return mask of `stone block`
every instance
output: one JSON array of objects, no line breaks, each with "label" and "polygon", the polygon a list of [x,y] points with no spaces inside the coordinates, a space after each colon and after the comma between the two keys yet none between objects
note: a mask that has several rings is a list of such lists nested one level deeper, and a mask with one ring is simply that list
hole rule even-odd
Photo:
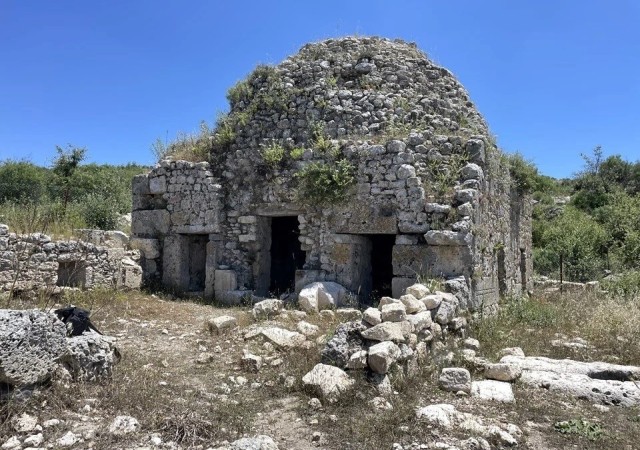
[{"label": "stone block", "polygon": [[150,193],[149,184],[149,180],[148,175],[144,174],[133,176],[132,181],[132,193],[135,195],[149,195]]},{"label": "stone block", "polygon": [[169,232],[170,226],[170,215],[168,211],[164,210],[141,210],[132,212],[132,235],[139,237],[153,237],[165,235]]},{"label": "stone block", "polygon": [[151,259],[157,259],[160,255],[160,243],[158,239],[144,238],[132,238],[130,242],[130,248],[140,250],[144,258]]},{"label": "stone block", "polygon": [[167,189],[167,182],[165,176],[160,176],[154,177],[149,178],[149,192],[152,194],[162,194],[166,193]]},{"label": "stone block", "polygon": [[238,286],[237,281],[237,275],[235,271],[227,269],[226,270],[220,269],[216,269],[214,273],[214,290],[215,298],[222,301],[228,297],[228,292],[237,290]]}]

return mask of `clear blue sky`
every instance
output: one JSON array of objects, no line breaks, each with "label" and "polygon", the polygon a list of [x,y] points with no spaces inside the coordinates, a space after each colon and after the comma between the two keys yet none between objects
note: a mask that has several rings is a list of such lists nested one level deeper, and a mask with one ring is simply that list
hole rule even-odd
[{"label": "clear blue sky", "polygon": [[55,154],[55,145],[71,144],[88,147],[90,161],[101,163],[153,163],[150,145],[156,138],[174,137],[178,131],[195,131],[202,118],[212,122],[217,111],[226,110],[225,91],[259,63],[277,63],[307,42],[352,34],[397,37],[416,42],[434,61],[450,69],[465,86],[505,150],[519,151],[536,163],[544,174],[568,177],[582,166],[579,154],[602,144],[606,155],[617,153],[632,161],[640,159],[640,2],[636,0],[547,0],[529,1],[499,0],[435,1],[431,0],[213,1],[114,0],[106,1],[0,0],[0,160],[28,158],[39,164],[49,164]]}]

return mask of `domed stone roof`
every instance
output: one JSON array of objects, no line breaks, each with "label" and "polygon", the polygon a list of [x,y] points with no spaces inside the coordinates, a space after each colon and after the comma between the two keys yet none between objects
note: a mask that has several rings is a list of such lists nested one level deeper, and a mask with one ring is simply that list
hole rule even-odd
[{"label": "domed stone roof", "polygon": [[258,66],[253,73],[230,89],[227,96],[231,107],[228,116],[219,122],[214,140],[215,146],[213,153],[231,149],[260,149],[274,142],[287,148],[314,147],[308,144],[320,133],[329,138],[341,141],[360,140],[374,143],[391,138],[406,138],[412,133],[431,135],[488,135],[487,126],[475,108],[464,88],[447,69],[437,66],[412,43],[375,37],[345,37],[305,45],[298,53],[275,66]]}]

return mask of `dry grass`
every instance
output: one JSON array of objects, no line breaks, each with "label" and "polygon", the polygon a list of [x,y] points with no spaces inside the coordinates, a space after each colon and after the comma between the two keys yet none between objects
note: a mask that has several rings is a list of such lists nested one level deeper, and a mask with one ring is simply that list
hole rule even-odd
[{"label": "dry grass", "polygon": [[[640,440],[640,409],[614,408],[605,413],[582,401],[516,384],[516,405],[489,404],[439,391],[436,381],[438,369],[424,368],[409,378],[396,371],[391,378],[395,394],[387,396],[393,410],[378,410],[368,402],[380,394],[361,372],[350,372],[356,379],[356,388],[334,405],[325,404],[320,411],[306,406],[312,394],[305,391],[300,380],[319,360],[319,346],[289,351],[267,351],[260,342],[244,341],[242,330],[217,337],[204,331],[203,323],[209,316],[234,315],[245,328],[253,323],[247,308],[221,308],[185,300],[170,300],[135,292],[96,291],[70,294],[58,304],[72,303],[92,310],[94,323],[107,334],[118,337],[123,358],[111,380],[96,384],[74,384],[67,388],[57,382],[38,390],[27,401],[6,403],[0,407],[0,443],[13,434],[9,418],[26,411],[43,421],[54,417],[65,420],[65,425],[46,437],[49,442],[73,427],[95,426],[96,436],[91,439],[96,449],[126,448],[149,444],[145,441],[152,432],[185,448],[205,448],[246,435],[267,434],[279,439],[281,449],[310,449],[312,432],[323,431],[320,447],[334,449],[391,448],[393,443],[453,442],[470,436],[427,426],[415,418],[415,408],[435,403],[452,403],[460,410],[502,422],[516,423],[525,430],[525,448],[549,449],[578,448],[634,448]],[[578,359],[619,358],[620,362],[637,364],[640,359],[637,346],[640,330],[640,305],[592,294],[556,296],[509,303],[500,315],[474,325],[473,334],[480,339],[484,354],[492,358],[500,347],[522,346],[527,354],[569,356]],[[602,427],[605,433],[593,442],[578,434],[564,435],[554,430],[554,422],[581,418]],[[114,437],[105,430],[115,415],[132,415],[141,422],[142,432],[134,437]],[[584,352],[549,346],[556,333],[585,338],[597,348]],[[259,373],[247,373],[239,366],[243,348],[265,357],[265,364]],[[54,307],[53,302],[44,295],[36,299],[12,299],[11,308]],[[329,335],[338,322],[312,316],[307,319]],[[197,365],[194,361],[203,347],[216,356],[211,363]],[[295,319],[278,319],[278,326],[294,329]],[[245,386],[234,385],[230,378],[246,377]],[[294,376],[295,385],[287,387],[284,380]],[[81,411],[89,403],[92,412]]]}]

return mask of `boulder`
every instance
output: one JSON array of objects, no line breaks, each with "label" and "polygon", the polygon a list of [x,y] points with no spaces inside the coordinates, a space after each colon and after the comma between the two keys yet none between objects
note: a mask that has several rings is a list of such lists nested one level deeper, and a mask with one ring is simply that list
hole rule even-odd
[{"label": "boulder", "polygon": [[13,386],[22,386],[44,382],[49,378],[58,366],[58,360],[67,352],[66,331],[65,325],[54,315],[40,310],[0,310],[0,383],[6,383]]},{"label": "boulder", "polygon": [[428,310],[432,310],[438,308],[442,302],[443,301],[443,297],[441,295],[437,294],[430,294],[420,298],[420,300],[425,306]]},{"label": "boulder", "polygon": [[512,403],[516,401],[513,392],[511,383],[493,380],[483,380],[481,381],[474,381],[471,385],[471,396],[484,400],[495,401],[505,403]]},{"label": "boulder", "polygon": [[267,319],[279,315],[284,307],[283,301],[276,299],[267,299],[254,304],[252,312],[253,317],[257,320],[262,319]]},{"label": "boulder", "polygon": [[381,309],[381,317],[383,322],[401,322],[406,320],[406,310],[405,306],[400,302],[396,302],[398,303],[393,303],[384,305]]},{"label": "boulder", "polygon": [[378,307],[381,310],[385,305],[401,303],[400,300],[389,297],[382,297],[379,302]]},{"label": "boulder", "polygon": [[524,357],[525,355],[524,351],[519,347],[508,347],[510,348],[505,348],[501,349],[498,353],[498,358],[501,358],[505,356],[511,356]]},{"label": "boulder", "polygon": [[471,393],[471,376],[469,370],[462,368],[443,368],[439,378],[439,385],[444,391],[455,392],[462,391],[467,393]]},{"label": "boulder", "polygon": [[351,355],[346,365],[346,369],[363,369],[367,367],[367,362],[368,352],[365,350],[360,350]]},{"label": "boulder", "polygon": [[452,427],[455,419],[457,418],[458,413],[454,405],[447,404],[435,404],[417,409],[416,416],[419,420],[423,420],[432,425],[447,429]]},{"label": "boulder", "polygon": [[116,339],[111,337],[92,332],[85,332],[84,334],[67,338],[67,352],[61,357],[59,361],[64,368],[69,372],[74,380],[87,381],[93,381],[108,378],[111,376],[113,368],[120,360],[120,354],[116,346]]},{"label": "boulder", "polygon": [[407,314],[414,314],[426,310],[424,303],[420,301],[414,296],[410,294],[407,294],[400,297],[400,300],[405,307]]},{"label": "boulder", "polygon": [[349,321],[360,320],[363,314],[360,310],[353,308],[338,308],[335,312],[338,318],[342,321]]},{"label": "boulder", "polygon": [[314,282],[304,287],[300,292],[298,296],[298,302],[301,309],[306,312],[316,312],[327,309],[334,309],[345,304],[348,297],[348,291],[340,284],[333,282]]},{"label": "boulder", "polygon": [[305,336],[297,332],[290,331],[285,329],[273,326],[274,327],[259,327],[248,331],[245,335],[245,339],[252,339],[258,337],[262,337],[276,346],[283,349],[288,349],[301,347],[306,340]]},{"label": "boulder", "polygon": [[209,319],[207,323],[208,329],[211,333],[222,334],[237,327],[237,320],[235,317],[226,315],[224,316],[215,317]]},{"label": "boulder", "polygon": [[455,310],[456,308],[454,304],[444,301],[443,301],[438,308],[436,312],[434,318],[433,316],[434,321],[442,325],[446,325],[451,322],[454,318],[455,314]]},{"label": "boulder", "polygon": [[373,326],[378,324],[382,322],[381,315],[381,313],[379,309],[371,307],[369,307],[364,311],[363,316],[363,321]]},{"label": "boulder", "polygon": [[322,399],[331,403],[337,401],[340,396],[351,388],[355,382],[341,369],[337,367],[319,363],[309,372],[302,378],[303,385],[309,389],[316,395]]},{"label": "boulder", "polygon": [[326,344],[321,353],[321,359],[322,363],[336,366],[342,368],[346,367],[351,355],[365,348],[365,343],[361,336],[361,332],[366,331],[366,326],[359,322],[347,322],[338,326],[332,338]]},{"label": "boulder", "polygon": [[417,299],[419,299],[424,297],[429,294],[430,294],[430,291],[427,286],[424,285],[419,283],[416,283],[406,288],[406,291],[405,291],[407,295],[411,295]]},{"label": "boulder", "polygon": [[514,381],[521,376],[522,372],[521,368],[517,366],[504,363],[496,363],[494,364],[489,364],[485,366],[484,375],[488,379],[501,381],[508,382]]},{"label": "boulder", "polygon": [[263,358],[260,356],[252,354],[245,350],[241,359],[241,364],[244,369],[249,372],[258,372],[261,368],[263,364]]},{"label": "boulder", "polygon": [[432,323],[432,319],[430,311],[423,311],[416,314],[412,314],[407,316],[407,321],[411,324],[411,328],[412,332],[417,334],[421,331],[430,327]]},{"label": "boulder", "polygon": [[305,321],[299,321],[296,326],[296,330],[307,337],[313,337],[317,336],[320,332],[319,327],[315,325]]},{"label": "boulder", "polygon": [[406,321],[402,322],[384,322],[374,326],[361,332],[361,336],[367,340],[380,341],[392,341],[398,343],[402,342],[403,343],[408,340],[411,333],[411,324]]},{"label": "boulder", "polygon": [[379,374],[386,374],[394,362],[395,363],[401,356],[401,350],[394,342],[386,341],[374,345],[369,348],[367,362],[372,371]]}]

